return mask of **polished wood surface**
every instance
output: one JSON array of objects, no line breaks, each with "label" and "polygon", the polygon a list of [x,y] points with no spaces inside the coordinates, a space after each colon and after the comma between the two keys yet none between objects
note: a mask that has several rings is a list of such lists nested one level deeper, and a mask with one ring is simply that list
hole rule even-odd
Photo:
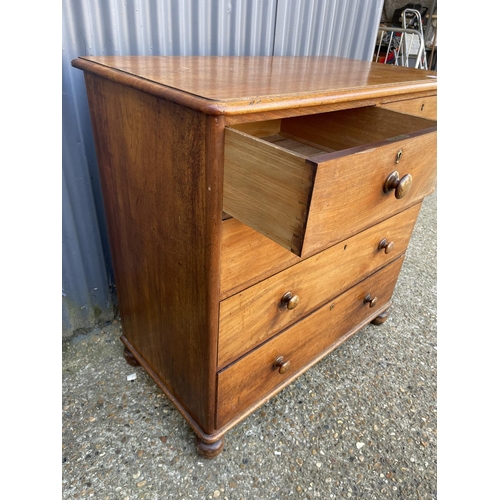
[{"label": "polished wood surface", "polygon": [[211,114],[236,114],[260,112],[270,110],[314,106],[342,101],[352,101],[436,89],[435,72],[383,65],[369,62],[332,57],[280,57],[156,56],[84,56],[71,62],[74,66],[124,84]]},{"label": "polished wood surface", "polygon": [[283,311],[296,309],[295,308],[299,305],[300,300],[299,296],[289,291],[290,292],[287,292],[282,296],[280,301],[278,305],[278,308]]},{"label": "polished wood surface", "polygon": [[198,436],[196,436],[196,440],[197,450],[198,454],[204,458],[210,459],[215,457],[221,453],[224,447],[224,443],[225,439],[223,435],[219,440],[209,443],[206,442]]},{"label": "polished wood surface", "polygon": [[[434,190],[436,181],[436,129],[407,135],[395,140],[389,140],[368,146],[362,146],[314,158],[318,163],[314,192],[312,197],[302,255],[309,255],[346,238],[417,203]],[[411,175],[412,179],[411,188],[404,198],[397,199],[392,191],[384,194],[384,186],[387,178],[394,169],[397,154],[401,148],[404,152],[397,167],[402,176]]]},{"label": "polished wood surface", "polygon": [[[390,299],[403,261],[403,256],[390,264],[302,320],[295,323],[289,328],[225,369],[218,374],[218,396],[217,427],[223,426],[253,403],[265,397],[268,392],[301,369],[306,364],[330,347],[335,341],[354,328],[374,312],[385,310]],[[364,302],[368,293],[378,297],[377,309],[372,309]],[[280,356],[289,364],[285,372],[281,374],[275,362]]]},{"label": "polished wood surface", "polygon": [[295,254],[300,255],[307,221],[308,211],[317,166],[306,163],[305,157],[239,131],[227,128],[225,132],[225,147],[223,211],[272,239]]},{"label": "polished wood surface", "polygon": [[[391,208],[395,213],[414,203],[430,192],[433,177],[428,185],[421,182],[435,171],[436,136],[436,122],[375,107],[371,107],[281,120],[278,131],[288,143],[292,140],[308,147],[313,144],[336,152],[324,153],[319,149],[308,159],[294,146],[290,149],[281,146],[273,132],[271,144],[268,137],[262,137],[264,131],[272,133],[277,125],[275,121],[252,127],[252,131],[261,137],[248,135],[249,127],[227,128],[225,139],[224,211],[301,257],[307,255],[367,227],[391,214],[378,210],[378,204],[383,205],[383,189],[394,189],[398,200],[407,194],[412,184],[412,169],[420,177],[407,199],[409,203]],[[388,174],[382,183],[378,179],[389,163],[409,170],[388,185]],[[357,218],[362,213],[368,217],[360,226],[352,225],[347,206]],[[321,242],[318,226],[324,219],[328,220],[326,241]],[[412,142],[426,142],[427,154],[418,154]],[[317,205],[309,203],[323,197],[326,203],[317,212]],[[349,204],[344,203],[343,196],[349,199]],[[344,212],[337,210],[344,204]],[[329,201],[333,192],[335,201]]]},{"label": "polished wood surface", "polygon": [[[140,363],[195,431],[198,453],[210,459],[222,452],[225,433],[333,349],[371,321],[378,325],[386,319],[392,293],[422,197],[434,190],[436,124],[421,117],[431,117],[437,89],[436,73],[329,57],[86,57],[71,62],[84,71],[107,219],[127,362]],[[238,189],[257,192],[265,184],[269,185],[241,210]],[[260,210],[259,231],[267,224],[269,236],[280,240],[280,245],[234,217],[253,225],[257,206]],[[390,192],[384,194],[384,183],[393,171],[399,172]],[[404,190],[398,183],[410,175],[413,183]],[[281,211],[289,216],[284,224]]]},{"label": "polished wood surface", "polygon": [[[221,368],[304,316],[405,252],[420,208],[419,204],[403,212],[340,243],[246,289],[221,302],[220,307],[218,363]],[[295,307],[291,309],[281,307],[283,293],[288,291],[299,298]],[[390,238],[393,244],[394,251],[388,254],[379,248],[380,241],[385,238]]]},{"label": "polished wood surface", "polygon": [[386,322],[389,317],[390,314],[388,310],[386,310],[371,321],[371,324],[378,326]]},{"label": "polished wood surface", "polygon": [[[407,93],[393,95],[389,94],[381,96],[373,95],[364,96],[355,100],[344,98],[340,98],[330,102],[319,102],[319,103],[301,107],[271,109],[267,108],[262,111],[257,110],[252,113],[240,114],[229,114],[225,115],[227,125],[232,126],[259,121],[287,118],[293,116],[301,116],[312,115],[357,108],[373,106],[377,106],[386,107],[383,105],[401,101],[402,97],[407,100],[420,99],[431,97],[436,97],[436,88],[420,91],[417,87]],[[424,118],[435,119],[431,117]]]},{"label": "polished wood surface", "polygon": [[[398,171],[393,171],[389,175],[384,184],[384,193],[389,193],[394,190],[394,195],[396,199],[401,199],[406,196],[409,192],[411,188],[413,180],[412,176],[410,174],[406,174],[400,178]],[[398,151],[401,152],[402,150]]]},{"label": "polished wood surface", "polygon": [[389,241],[385,238],[383,238],[380,242],[378,248],[380,250],[384,250],[385,253],[388,254],[392,252],[394,248],[394,243],[393,241]]},{"label": "polished wood surface", "polygon": [[395,101],[394,102],[381,104],[381,107],[404,114],[408,114],[437,121],[437,96],[428,96],[430,97],[425,97]]},{"label": "polished wood surface", "polygon": [[140,364],[131,352],[127,347],[124,347],[124,357],[128,364],[135,367],[136,366],[140,366]]},{"label": "polished wood surface", "polygon": [[300,262],[300,258],[282,246],[234,218],[223,220],[221,234],[220,298],[222,300],[261,280],[294,264]]},{"label": "polished wood surface", "polygon": [[330,149],[334,151],[340,151],[361,146],[365,146],[418,132],[436,130],[436,123],[430,120],[394,112],[379,107],[371,106],[328,113],[283,119],[281,125],[281,130],[289,135]]},{"label": "polished wood surface", "polygon": [[[309,208],[316,175],[316,168],[325,168],[319,158],[330,159],[323,152],[342,151],[349,155],[350,149],[363,147],[367,151],[387,141],[396,142],[394,138],[407,137],[412,134],[429,133],[436,130],[435,122],[374,107],[364,108],[286,119],[249,125],[239,125],[237,129],[227,128],[225,136],[224,211],[296,254],[300,256],[312,250],[303,244],[309,217],[318,217]],[[401,180],[397,179],[389,188],[396,190],[396,198],[402,198],[411,186],[411,176],[407,174]],[[335,192],[335,181],[330,180],[329,185]],[[358,155],[364,151],[355,149],[352,154]],[[379,186],[372,186],[372,191],[379,191]],[[349,189],[356,190],[358,186],[354,185]],[[334,172],[335,165],[328,168]],[[307,155],[313,155],[307,162]]]},{"label": "polished wood surface", "polygon": [[[218,233],[221,210],[215,160],[208,157],[206,139],[214,125],[207,127],[207,118],[201,114],[87,73],[86,82],[106,211],[117,290],[124,335],[205,432],[213,431],[217,322],[219,246],[213,232]],[[218,147],[212,138],[210,148]],[[173,191],[177,196],[167,195]]]}]

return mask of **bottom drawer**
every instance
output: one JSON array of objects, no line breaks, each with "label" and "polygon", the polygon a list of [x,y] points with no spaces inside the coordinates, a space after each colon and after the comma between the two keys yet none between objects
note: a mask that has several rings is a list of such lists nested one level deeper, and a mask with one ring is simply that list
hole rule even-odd
[{"label": "bottom drawer", "polygon": [[[320,359],[354,332],[366,324],[367,320],[376,316],[385,309],[390,301],[404,258],[403,255],[396,260],[320,308],[218,373],[217,380],[217,418],[216,427],[220,428],[258,403],[266,401],[266,396],[289,383],[314,362]],[[367,302],[368,295],[376,300]]]}]

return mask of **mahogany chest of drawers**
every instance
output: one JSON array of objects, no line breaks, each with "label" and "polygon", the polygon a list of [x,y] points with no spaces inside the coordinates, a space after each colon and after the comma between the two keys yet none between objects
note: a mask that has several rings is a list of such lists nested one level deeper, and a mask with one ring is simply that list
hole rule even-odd
[{"label": "mahogany chest of drawers", "polygon": [[127,361],[142,365],[191,425],[197,437],[198,451],[209,458],[221,452],[226,432],[369,322],[380,324],[387,318],[391,297],[423,198],[434,190],[436,179],[436,73],[330,57],[85,57],[74,60],[72,65],[84,71],[102,185]]}]

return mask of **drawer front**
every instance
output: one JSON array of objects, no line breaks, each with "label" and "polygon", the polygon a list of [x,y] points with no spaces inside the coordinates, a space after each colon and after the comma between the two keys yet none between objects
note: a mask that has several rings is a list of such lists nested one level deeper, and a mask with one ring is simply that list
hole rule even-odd
[{"label": "drawer front", "polygon": [[220,302],[219,329],[218,367],[225,366],[334,297],[404,253],[408,244],[420,208],[419,204],[330,248],[244,290]]},{"label": "drawer front", "polygon": [[287,250],[272,240],[234,218],[223,221],[221,238],[220,281],[220,299],[222,300],[247,287],[265,278],[301,261],[300,257]]},{"label": "drawer front", "polygon": [[[217,374],[217,428],[221,427],[259,402],[264,402],[267,395],[285,386],[311,365],[386,308],[390,301],[404,257],[402,256],[396,260],[339,296],[239,360]],[[378,298],[376,304],[373,308],[366,300],[367,295]]]},{"label": "drawer front", "polygon": [[226,128],[223,210],[298,256],[304,257],[356,233],[416,203],[433,190],[436,176],[436,122],[376,107],[369,107],[321,114],[275,120],[258,124],[238,125],[239,129]]},{"label": "drawer front", "polygon": [[[385,144],[370,150],[363,147],[357,152],[323,161],[316,175],[316,186],[311,203],[309,220],[304,242],[304,255],[308,255],[348,237],[420,201],[434,190],[436,179],[436,133],[433,132]],[[395,171],[401,184],[408,182],[404,188],[403,197],[397,199],[395,190],[384,190]],[[402,152],[397,165],[395,161],[400,151]]]},{"label": "drawer front", "polygon": [[426,97],[393,102],[381,105],[383,108],[402,113],[404,113],[432,120],[437,120],[437,96],[429,96],[431,97]]}]

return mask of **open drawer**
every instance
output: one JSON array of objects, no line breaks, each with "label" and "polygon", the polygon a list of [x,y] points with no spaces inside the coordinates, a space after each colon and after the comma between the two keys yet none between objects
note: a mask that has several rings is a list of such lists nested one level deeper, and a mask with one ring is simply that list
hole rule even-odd
[{"label": "open drawer", "polygon": [[300,256],[308,255],[351,236],[420,201],[434,189],[436,178],[436,122],[376,107],[367,107],[328,113],[235,125],[225,129],[225,154],[223,211]]}]

